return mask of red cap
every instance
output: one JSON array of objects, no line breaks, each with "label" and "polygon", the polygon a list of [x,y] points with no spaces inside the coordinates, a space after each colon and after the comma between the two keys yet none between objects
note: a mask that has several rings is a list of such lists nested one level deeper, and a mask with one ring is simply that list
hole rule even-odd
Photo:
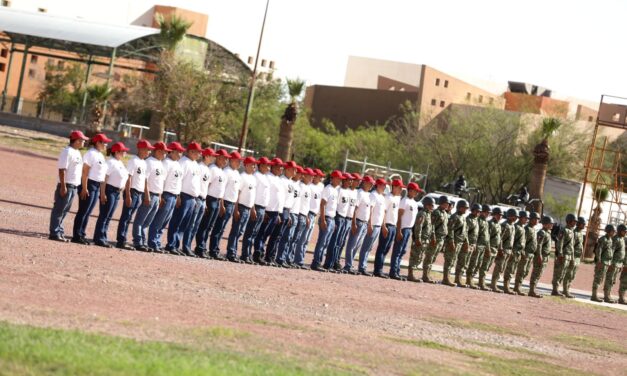
[{"label": "red cap", "polygon": [[304,171],[304,173],[311,176],[315,176],[317,174],[310,168],[305,168]]},{"label": "red cap", "polygon": [[350,174],[353,176],[353,179],[358,180],[362,180],[362,178],[360,174],[358,173],[354,173]]},{"label": "red cap", "polygon": [[303,174],[304,172],[304,168],[300,166],[296,166],[296,169],[298,173]]},{"label": "red cap", "polygon": [[419,186],[418,184],[414,182],[410,182],[407,186],[408,191],[409,190],[413,190],[419,192],[424,192]]},{"label": "red cap", "polygon": [[366,176],[361,180],[364,182],[374,184],[375,182],[375,180],[370,176]]},{"label": "red cap", "polygon": [[394,187],[399,187],[404,188],[405,186],[402,181],[401,179],[393,179],[391,185]]},{"label": "red cap", "polygon": [[229,158],[230,156],[229,154],[226,150],[222,149],[221,149],[216,152],[215,151],[215,156],[220,157],[220,156],[223,157]]},{"label": "red cap", "polygon": [[388,184],[386,180],[382,178],[380,178],[376,180],[375,184],[378,185],[386,185]]},{"label": "red cap", "polygon": [[344,173],[343,176],[343,180],[352,180],[353,178],[353,176],[349,173]]},{"label": "red cap", "polygon": [[168,148],[164,142],[158,141],[160,142],[156,142],[153,146],[155,150],[162,150],[168,152],[172,150]]},{"label": "red cap", "polygon": [[194,141],[191,141],[187,146],[187,151],[199,151],[201,152],[203,150],[200,144]]},{"label": "red cap", "polygon": [[144,139],[143,139],[139,141],[138,141],[136,145],[138,149],[143,148],[151,150],[152,150],[156,149],[150,144],[150,142]]},{"label": "red cap", "polygon": [[167,146],[171,151],[175,151],[184,152],[185,150],[179,142],[172,142]]},{"label": "red cap", "polygon": [[114,153],[122,151],[129,151],[130,149],[125,146],[122,142],[118,142],[111,146],[111,152]]},{"label": "red cap", "polygon": [[321,169],[316,168],[314,171],[316,174],[317,175],[321,177],[325,177],[326,176],[325,173],[320,170]]},{"label": "red cap", "polygon": [[284,163],[283,167],[286,168],[297,168],[298,166],[296,162],[294,161],[289,161],[285,163]]},{"label": "red cap", "polygon": [[242,160],[243,159],[240,153],[236,151],[233,151],[230,155],[230,159]]},{"label": "red cap", "polygon": [[336,170],[332,172],[331,175],[332,178],[338,178],[342,179],[344,178],[344,174],[340,171],[338,170]]},{"label": "red cap", "polygon": [[270,165],[273,163],[266,157],[262,157],[256,162],[261,165],[262,164]]},{"label": "red cap", "polygon": [[202,156],[214,156],[216,155],[215,151],[211,148],[208,147],[202,151]]},{"label": "red cap", "polygon": [[258,162],[254,157],[248,156],[250,157],[246,157],[243,162],[245,164],[256,164]]},{"label": "red cap", "polygon": [[107,137],[104,133],[99,133],[92,137],[92,142],[95,143],[100,142],[105,143],[109,143],[113,141]]},{"label": "red cap", "polygon": [[271,164],[275,166],[279,166],[283,167],[284,163],[283,162],[280,158],[276,157],[272,159]]},{"label": "red cap", "polygon": [[84,135],[82,131],[78,130],[77,130],[70,132],[70,140],[82,139],[83,140],[88,140],[88,138]]}]

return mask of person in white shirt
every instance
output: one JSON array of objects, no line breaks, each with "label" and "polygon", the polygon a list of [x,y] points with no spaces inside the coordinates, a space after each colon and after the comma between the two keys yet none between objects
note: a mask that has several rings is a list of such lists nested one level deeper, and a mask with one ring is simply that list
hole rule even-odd
[{"label": "person in white shirt", "polygon": [[267,176],[270,183],[269,194],[270,198],[266,211],[267,218],[260,229],[257,240],[255,243],[255,251],[254,260],[259,259],[260,265],[276,265],[272,257],[272,249],[277,238],[282,224],[282,215],[286,198],[286,188],[281,179],[283,172],[284,162],[279,158],[272,159],[271,173]]},{"label": "person in white shirt", "polygon": [[103,153],[106,149],[108,143],[112,141],[104,133],[99,133],[92,137],[90,144],[92,147],[87,151],[83,157],[83,164],[81,178],[81,184],[78,188],[79,194],[79,205],[77,213],[74,219],[73,234],[71,242],[81,244],[89,245],[90,243],[86,238],[85,230],[90,216],[99,198],[100,186],[105,177],[107,167]]},{"label": "person in white shirt", "polygon": [[351,183],[353,178],[351,174],[344,173],[341,187],[339,189],[337,212],[335,219],[335,229],[330,241],[329,247],[325,259],[324,268],[332,272],[341,272],[341,267],[339,263],[340,254],[343,247],[343,241],[345,234],[347,234],[350,227],[350,219],[348,216],[350,210],[351,188]]},{"label": "person in white shirt", "polygon": [[229,166],[224,169],[226,177],[226,185],[219,214],[211,233],[209,244],[210,257],[217,259],[224,259],[220,254],[219,245],[226,227],[233,214],[240,190],[241,182],[241,176],[239,172],[239,168],[243,158],[236,150],[230,154]]},{"label": "person in white shirt", "polygon": [[355,209],[351,219],[351,228],[345,255],[345,264],[342,272],[353,274],[358,274],[358,272],[352,269],[353,262],[358,250],[361,248],[368,229],[368,225],[372,211],[371,194],[371,190],[375,181],[371,176],[365,176],[362,180],[362,188],[356,191]]},{"label": "person in white shirt", "polygon": [[94,234],[94,241],[95,245],[107,248],[114,247],[108,242],[107,238],[108,228],[114,212],[117,207],[121,191],[125,188],[129,174],[122,160],[126,155],[129,150],[121,141],[111,146],[111,156],[107,161],[107,167],[105,179],[101,183],[101,187],[99,191],[99,197],[100,201],[99,214],[96,224]]},{"label": "person in white shirt", "polygon": [[302,247],[301,239],[306,236],[306,233],[309,226],[309,214],[312,194],[311,187],[312,180],[315,174],[311,168],[303,169],[300,185],[300,205],[298,219],[298,224],[295,231],[292,242],[288,259],[287,260],[288,264],[301,269],[305,269],[304,264],[305,253]]},{"label": "person in white shirt", "polygon": [[275,263],[280,266],[285,267],[289,267],[285,262],[285,256],[288,251],[289,243],[293,234],[292,226],[297,220],[297,216],[292,215],[294,208],[298,196],[297,183],[293,180],[297,173],[297,169],[298,165],[293,161],[287,161],[284,166],[284,174],[280,178],[285,190],[285,199],[283,211],[281,218],[282,222],[279,228],[275,227],[274,241],[272,237],[268,246],[268,252],[270,256],[270,261]]},{"label": "person in white shirt", "polygon": [[70,209],[74,198],[77,193],[77,186],[81,183],[82,157],[79,149],[83,148],[86,140],[88,140],[81,131],[71,131],[69,138],[69,145],[63,149],[59,156],[57,164],[58,172],[58,180],[56,189],[54,195],[54,203],[51,212],[49,230],[49,239],[56,241],[65,242],[69,241],[64,237],[63,221]]},{"label": "person in white shirt", "polygon": [[407,196],[401,199],[399,209],[397,224],[397,230],[396,238],[394,242],[390,265],[390,270],[389,274],[390,278],[398,280],[405,280],[405,278],[400,276],[400,267],[401,261],[406,251],[406,248],[414,226],[418,212],[418,202],[415,198],[422,191],[417,183],[411,182],[407,185]]},{"label": "person in white shirt", "polygon": [[149,251],[146,233],[158,210],[166,176],[163,163],[166,153],[172,151],[162,142],[158,142],[153,145],[154,149],[151,156],[146,160],[146,181],[143,196],[143,204],[139,206],[133,222],[132,235],[133,233],[133,245],[135,249],[143,251]]},{"label": "person in white shirt", "polygon": [[405,187],[401,179],[394,179],[391,184],[392,188],[391,193],[386,196],[386,202],[384,222],[384,226],[382,227],[375,256],[374,275],[381,278],[388,278],[388,276],[383,273],[383,269],[385,258],[396,237],[398,219],[399,217],[400,194]]},{"label": "person in white shirt", "polygon": [[128,227],[133,216],[143,201],[146,179],[146,159],[154,148],[147,140],[140,140],[137,144],[137,155],[130,159],[127,165],[127,169],[129,173],[129,178],[127,181],[123,196],[124,200],[124,204],[122,207],[122,213],[118,225],[116,247],[121,249],[134,250],[134,247],[126,245],[127,232]]},{"label": "person in white shirt", "polygon": [[181,191],[182,181],[182,169],[178,162],[182,156],[182,154],[185,150],[179,142],[172,142],[166,146],[170,151],[167,158],[162,161],[165,177],[159,208],[152,222],[149,227],[148,244],[149,249],[154,252],[161,253],[161,238],[164,231],[171,219],[176,203],[178,197]]},{"label": "person in white shirt", "polygon": [[376,189],[370,193],[370,203],[372,210],[368,223],[366,235],[364,239],[363,244],[360,250],[358,272],[363,275],[372,276],[372,274],[367,271],[368,258],[375,241],[378,239],[385,215],[386,200],[384,193],[388,184],[385,179],[380,178],[375,181]]},{"label": "person in white shirt", "polygon": [[331,182],[323,190],[321,195],[319,225],[319,233],[314,252],[314,256],[311,265],[311,269],[317,271],[326,272],[327,270],[320,267],[326,252],[333,252],[330,248],[330,241],[335,229],[335,218],[337,213],[338,199],[339,192],[338,187],[344,176],[342,172],[336,170],[331,173]]},{"label": "person in white shirt", "polygon": [[[310,170],[313,178],[312,182],[308,185],[311,193],[309,209],[307,217],[307,225],[297,245],[296,253],[302,255],[304,262],[304,257],[313,232],[313,230],[320,208],[321,196],[324,186],[321,179],[325,177],[325,175],[319,168],[314,170]],[[295,264],[305,269],[304,264],[295,263]]]},{"label": "person in white shirt", "polygon": [[[223,149],[219,149],[215,154],[216,159],[214,164],[209,166],[210,173],[209,176],[209,184],[207,194],[205,211],[202,217],[196,236],[196,243],[195,254],[199,257],[206,258],[211,256],[206,253],[209,236],[223,207],[222,201],[224,196],[227,182],[227,177],[224,170],[228,163],[230,157],[228,152]],[[217,257],[212,257],[216,259],[222,259]]]},{"label": "person in white shirt", "polygon": [[256,168],[257,160],[253,157],[248,157],[243,160],[244,170],[240,175],[241,181],[237,203],[235,206],[233,214],[233,221],[228,238],[227,247],[227,260],[232,262],[239,263],[243,261],[237,257],[237,246],[240,238],[243,234],[250,219],[253,215],[256,219],[257,214],[255,209],[256,189],[256,179],[254,175]]},{"label": "person in white shirt", "polygon": [[276,260],[277,264],[283,267],[292,268],[293,255],[291,255],[291,251],[294,249],[293,245],[294,237],[299,221],[301,201],[301,180],[304,170],[301,166],[296,165],[294,174],[289,181],[285,181],[288,185],[288,192],[291,186],[293,193],[293,199],[290,207],[289,208],[289,226],[285,228],[280,240]]},{"label": "person in white shirt", "polygon": [[[192,243],[196,235],[205,212],[207,195],[208,194],[209,182],[211,179],[211,171],[210,166],[214,164],[216,152],[211,148],[207,148],[202,151],[202,160],[199,164],[200,172],[200,192],[199,196],[196,200],[196,205],[191,217],[189,225],[185,231],[183,238],[183,249],[191,251],[192,249]],[[194,254],[198,257],[202,257],[197,253],[194,249]]]},{"label": "person in white shirt", "polygon": [[256,187],[255,198],[255,209],[254,216],[252,212],[243,236],[242,245],[242,250],[240,258],[243,262],[250,264],[259,263],[260,259],[258,254],[252,255],[253,247],[259,248],[255,243],[266,215],[266,208],[270,201],[270,187],[269,174],[271,162],[267,157],[261,157],[258,161],[258,169],[254,174]]},{"label": "person in white shirt", "polygon": [[179,161],[182,171],[181,192],[177,200],[175,208],[168,229],[167,238],[168,242],[164,250],[175,255],[183,255],[191,257],[196,257],[190,250],[183,247],[182,251],[178,250],[183,240],[184,233],[187,229],[190,223],[195,208],[197,204],[197,200],[200,195],[201,177],[200,166],[197,161],[201,154],[202,148],[199,143],[193,141],[188,144],[185,155]]},{"label": "person in white shirt", "polygon": [[340,235],[336,244],[337,251],[335,253],[336,257],[334,265],[334,270],[339,271],[341,270],[341,258],[342,252],[346,245],[351,229],[351,225],[356,206],[357,193],[356,189],[361,182],[361,175],[358,173],[351,173],[347,174],[348,179],[347,186],[348,208],[348,212],[345,219],[345,223],[343,231]]}]

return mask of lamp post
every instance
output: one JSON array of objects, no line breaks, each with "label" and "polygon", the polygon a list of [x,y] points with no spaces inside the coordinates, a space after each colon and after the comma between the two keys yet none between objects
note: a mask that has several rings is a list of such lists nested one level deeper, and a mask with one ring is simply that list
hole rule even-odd
[{"label": "lamp post", "polygon": [[246,108],[243,121],[239,143],[238,148],[238,152],[241,152],[245,145],[248,131],[248,121],[253,102],[258,63],[263,36],[269,4],[270,0],[267,0],[262,25],[259,41],[252,74],[252,78],[251,78]]}]

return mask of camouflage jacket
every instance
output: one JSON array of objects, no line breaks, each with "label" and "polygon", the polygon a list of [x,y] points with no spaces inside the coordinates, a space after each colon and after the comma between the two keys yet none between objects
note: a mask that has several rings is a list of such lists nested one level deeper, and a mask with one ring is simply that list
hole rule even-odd
[{"label": "camouflage jacket", "polygon": [[551,236],[550,232],[549,232],[544,229],[540,229],[537,234],[537,242],[536,255],[541,256],[545,258],[549,256],[551,249]]},{"label": "camouflage jacket", "polygon": [[501,245],[501,227],[495,219],[489,220],[490,247],[495,248],[499,248]]},{"label": "camouflage jacket", "polygon": [[504,250],[512,250],[514,243],[514,231],[515,233],[514,225],[506,221],[501,226],[502,230],[501,233],[501,237],[502,243],[501,248]]},{"label": "camouflage jacket", "polygon": [[558,234],[558,239],[556,243],[555,252],[556,256],[563,256],[568,259],[572,258],[574,251],[574,233],[572,228],[566,227]]},{"label": "camouflage jacket", "polygon": [[514,226],[514,231],[515,229],[514,235],[513,250],[518,253],[522,253],[524,251],[526,242],[525,230],[523,226],[521,224],[517,223]]},{"label": "camouflage jacket", "polygon": [[469,245],[476,245],[478,240],[479,230],[478,217],[471,214],[466,217],[467,235],[467,241]]},{"label": "camouflage jacket", "polygon": [[611,264],[615,266],[622,266],[625,258],[625,238],[623,237],[616,236],[613,238],[612,245],[613,251],[612,260]]},{"label": "camouflage jacket", "polygon": [[612,261],[613,257],[613,242],[611,238],[605,235],[599,239],[596,246],[596,254],[598,262],[602,263],[606,265],[610,265]]},{"label": "camouflage jacket", "polygon": [[458,213],[454,213],[450,218],[448,222],[448,234],[446,238],[449,241],[453,241],[458,244],[460,244],[467,241],[468,234],[467,231],[467,225],[465,219]]},{"label": "camouflage jacket", "polygon": [[581,258],[583,254],[584,240],[584,231],[579,229],[574,229],[574,257],[577,258]]},{"label": "camouflage jacket", "polygon": [[445,238],[448,234],[448,226],[447,228],[448,215],[444,209],[436,208],[431,215],[431,220],[434,232],[434,236],[436,240],[441,240]]},{"label": "camouflage jacket", "polygon": [[529,255],[529,254],[533,254],[536,252],[538,241],[536,231],[534,228],[529,225],[524,226],[525,236],[525,253]]},{"label": "camouflage jacket", "polygon": [[488,222],[485,218],[481,217],[479,217],[477,222],[478,224],[478,234],[477,245],[480,246],[489,246],[490,244],[490,237],[489,226]]},{"label": "camouflage jacket", "polygon": [[413,230],[413,240],[420,240],[423,242],[428,242],[431,237],[433,233],[433,228],[431,218],[431,212],[429,212],[425,209],[418,214]]}]

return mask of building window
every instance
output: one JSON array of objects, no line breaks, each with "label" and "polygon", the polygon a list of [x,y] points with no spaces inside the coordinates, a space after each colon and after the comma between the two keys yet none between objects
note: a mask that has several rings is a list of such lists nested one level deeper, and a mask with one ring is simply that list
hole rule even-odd
[{"label": "building window", "polygon": [[489,99],[489,103],[491,106],[494,102],[494,98],[490,97]]},{"label": "building window", "polygon": [[8,49],[4,48],[0,50],[0,57],[5,58],[8,56]]},{"label": "building window", "polygon": [[466,100],[469,101],[471,100],[471,93],[469,92],[467,92],[466,96]]},{"label": "building window", "polygon": [[593,120],[593,116],[589,116],[588,119],[589,122],[592,122]]},{"label": "building window", "polygon": [[5,72],[6,68],[6,64],[4,63],[0,63],[0,72]]},{"label": "building window", "polygon": [[478,97],[478,103],[482,103],[483,101],[483,97],[484,96],[480,95]]},{"label": "building window", "polygon": [[447,88],[448,88],[449,81],[447,80],[445,80],[444,83],[444,87]]},{"label": "building window", "polygon": [[29,69],[28,74],[30,78],[35,78],[36,76],[36,70],[34,69]]},{"label": "building window", "polygon": [[33,64],[37,64],[38,60],[38,56],[36,55],[31,55],[30,59],[30,63]]},{"label": "building window", "polygon": [[431,101],[431,105],[434,106],[435,106],[437,102],[436,99],[432,99]]},{"label": "building window", "polygon": [[440,101],[440,107],[443,108],[445,107],[445,101]]},{"label": "building window", "polygon": [[438,78],[436,78],[435,83],[436,86],[439,86],[440,84],[440,79]]}]

